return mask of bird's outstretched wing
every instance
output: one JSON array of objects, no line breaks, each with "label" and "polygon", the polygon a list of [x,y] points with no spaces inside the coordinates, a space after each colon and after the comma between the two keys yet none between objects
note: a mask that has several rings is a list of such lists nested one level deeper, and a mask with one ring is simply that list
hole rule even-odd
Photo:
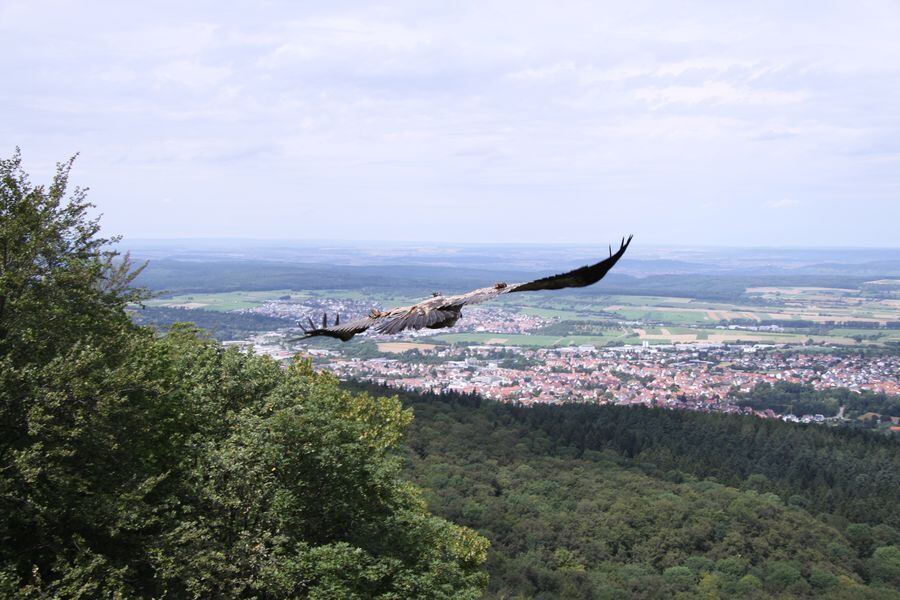
[{"label": "bird's outstretched wing", "polygon": [[300,326],[305,335],[299,339],[321,336],[333,337],[343,341],[347,341],[357,334],[365,331],[379,320],[370,316],[345,323],[340,323],[340,315],[337,315],[334,323],[328,327],[327,313],[323,315],[322,327],[316,327],[312,320],[308,318],[310,329]]},{"label": "bird's outstretched wing", "polygon": [[595,283],[604,277],[607,272],[613,267],[624,254],[628,247],[633,236],[630,235],[627,239],[623,238],[621,245],[617,252],[613,254],[610,247],[610,256],[606,259],[595,264],[586,266],[564,273],[539,279],[526,283],[511,285],[506,293],[542,290],[551,290],[576,287],[584,287]]},{"label": "bird's outstretched wing", "polygon": [[406,329],[421,329],[427,327],[443,326],[444,323],[451,321],[455,322],[459,317],[459,308],[450,307],[425,309],[418,304],[402,312],[390,312],[373,328],[379,333],[388,335],[397,333]]},{"label": "bird's outstretched wing", "polygon": [[331,326],[327,326],[327,315],[323,315],[323,322],[321,327],[316,327],[309,318],[310,328],[301,327],[305,335],[297,339],[301,339],[320,336],[332,337],[346,341],[370,328],[381,334],[391,335],[407,329],[420,329],[426,327],[441,326],[445,323],[454,322],[459,318],[459,308],[450,307],[442,309],[430,307],[427,311],[420,303],[409,307],[400,308],[385,312],[375,311],[370,316],[343,324],[337,319]]},{"label": "bird's outstretched wing", "polygon": [[373,310],[368,317],[342,324],[338,315],[332,326],[328,325],[327,315],[323,315],[322,327],[317,327],[309,319],[310,329],[303,329],[305,335],[299,339],[320,336],[332,337],[346,341],[370,328],[381,334],[391,335],[407,329],[438,328],[449,327],[456,323],[464,306],[488,301],[502,294],[513,292],[560,289],[574,287],[585,287],[602,279],[624,254],[633,236],[623,239],[617,252],[613,253],[610,247],[610,256],[602,261],[564,273],[528,282],[508,285],[503,283],[458,295],[432,297],[412,306],[395,308],[385,312]]}]

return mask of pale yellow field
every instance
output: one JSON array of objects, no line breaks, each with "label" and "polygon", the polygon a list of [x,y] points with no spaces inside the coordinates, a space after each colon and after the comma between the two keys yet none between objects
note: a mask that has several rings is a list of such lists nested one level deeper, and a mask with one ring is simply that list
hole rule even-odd
[{"label": "pale yellow field", "polygon": [[897,315],[893,315],[884,313],[878,313],[865,317],[849,316],[845,311],[824,311],[813,313],[805,312],[800,310],[792,311],[789,310],[779,313],[772,312],[772,318],[778,320],[789,320],[796,319],[822,323],[829,321],[860,322],[866,322],[877,321],[883,324],[889,321],[897,320]]},{"label": "pale yellow field", "polygon": [[417,343],[409,342],[386,342],[377,344],[378,350],[383,352],[400,353],[414,349],[422,351],[425,350],[431,350],[435,348],[434,344]]},{"label": "pale yellow field", "polygon": [[759,333],[748,331],[723,331],[719,333],[705,333],[702,337],[698,334],[688,333],[672,334],[667,328],[660,328],[660,333],[656,334],[647,333],[645,329],[635,328],[634,332],[641,340],[652,341],[659,341],[673,343],[731,343],[739,341],[746,342],[777,343],[800,343],[811,337],[816,343],[824,343],[850,345],[858,345],[853,339],[835,336],[825,336],[815,335],[806,337],[796,334],[787,334],[781,335],[766,333]]},{"label": "pale yellow field", "polygon": [[166,304],[162,305],[174,308],[194,309],[203,308],[209,305],[205,303],[195,302],[187,302],[189,303]]},{"label": "pale yellow field", "polygon": [[709,334],[706,341],[713,343],[717,343],[734,342],[738,340],[745,341],[752,341],[756,342],[761,341],[773,341],[772,337],[763,336],[756,334],[750,333],[743,331],[745,332],[739,332],[716,334]]},{"label": "pale yellow field", "polygon": [[633,331],[643,340],[648,340],[669,341],[673,343],[683,343],[697,341],[697,334],[672,334],[668,329],[660,328],[661,334],[649,334],[643,329],[634,329]]},{"label": "pale yellow field", "polygon": [[747,293],[777,294],[794,295],[805,294],[811,292],[830,292],[853,293],[858,291],[854,289],[842,288],[812,287],[755,287],[746,289]]},{"label": "pale yellow field", "polygon": [[748,293],[760,294],[763,299],[778,299],[783,305],[769,309],[772,319],[787,320],[805,320],[820,323],[829,321],[844,322],[854,322],[877,321],[883,324],[900,320],[900,301],[893,299],[874,299],[862,296],[858,290],[843,288],[799,287],[756,287],[747,289]]},{"label": "pale yellow field", "polygon": [[719,315],[719,319],[727,320],[736,319],[745,319],[757,321],[763,320],[757,315],[751,312],[746,311],[726,310],[714,311]]},{"label": "pale yellow field", "polygon": [[[696,313],[704,315],[707,319],[715,321],[733,319],[747,319],[761,321],[760,317],[751,312],[740,310],[718,309],[713,310],[704,308],[653,306],[641,306],[655,312],[661,312]],[[637,307],[618,305],[607,306],[607,310],[612,311],[619,309],[633,309]]]}]

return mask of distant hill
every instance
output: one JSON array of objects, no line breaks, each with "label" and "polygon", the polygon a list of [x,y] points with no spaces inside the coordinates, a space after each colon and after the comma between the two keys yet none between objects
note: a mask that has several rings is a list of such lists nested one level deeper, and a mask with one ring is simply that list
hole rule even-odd
[{"label": "distant hill", "polygon": [[[606,246],[457,245],[439,244],[358,244],[291,241],[181,240],[177,241],[137,241],[129,244],[136,259],[150,261],[137,283],[158,291],[182,293],[285,289],[304,290],[329,289],[359,289],[422,296],[436,290],[451,294],[501,281],[524,281],[574,268],[607,255]],[[633,247],[607,279],[584,293],[676,296],[725,301],[741,299],[747,287],[774,286],[858,287],[867,281],[900,277],[900,249],[740,249],[642,248],[638,237]],[[870,293],[880,293],[888,290],[871,288]]]},{"label": "distant hill", "polygon": [[[499,281],[524,281],[534,278],[536,272],[507,269],[479,269],[464,267],[388,264],[360,266],[294,263],[252,260],[180,260],[164,258],[152,259],[136,282],[158,292],[185,293],[286,289],[303,290],[338,289],[385,291],[422,297],[435,290],[451,293],[469,290]],[[612,272],[597,286],[580,290],[566,290],[567,295],[574,293],[675,296],[717,300],[739,300],[748,287],[777,286],[857,287],[868,281],[893,277],[889,268],[882,272],[869,267],[856,271],[848,267],[826,269],[806,268],[797,270],[773,269],[742,273],[724,271],[697,273],[652,274],[639,277],[628,274],[628,260],[623,258],[623,269]],[[547,275],[578,264],[569,263],[541,271]],[[675,270],[676,265],[668,261],[666,269]]]}]

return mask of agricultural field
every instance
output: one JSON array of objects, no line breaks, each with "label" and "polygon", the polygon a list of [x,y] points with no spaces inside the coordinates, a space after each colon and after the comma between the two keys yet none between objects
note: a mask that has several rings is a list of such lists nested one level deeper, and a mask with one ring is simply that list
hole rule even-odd
[{"label": "agricultural field", "polygon": [[[900,344],[900,299],[871,296],[854,288],[794,287],[748,287],[743,302],[730,303],[679,297],[571,294],[514,294],[480,306],[489,311],[498,310],[513,311],[541,319],[547,325],[524,333],[452,330],[416,339],[414,343],[458,343],[542,347],[588,344],[600,345],[698,343],[732,343],[736,342],[831,345],[851,346]],[[187,294],[149,300],[148,306],[227,312],[259,308],[274,301],[302,304],[326,301],[349,302],[353,311],[363,312],[371,306],[387,308],[413,303],[421,298],[357,290],[328,290],[300,291],[283,289],[268,291],[243,291]],[[396,346],[386,342],[378,344],[381,352],[403,352],[411,340],[399,340]]]},{"label": "agricultural field", "polygon": [[215,293],[198,293],[154,298],[144,303],[148,306],[171,308],[200,309],[209,311],[224,312],[252,308],[264,302],[287,296],[300,300],[304,294],[287,290],[272,290],[270,291],[242,291]]},{"label": "agricultural field", "polygon": [[588,344],[599,345],[633,343],[640,343],[635,334],[626,329],[615,331],[610,331],[609,335],[573,336],[531,335],[521,334],[471,332],[440,334],[427,338],[430,340],[452,344],[457,343],[464,343],[486,345],[511,346],[552,347]]},{"label": "agricultural field", "polygon": [[387,294],[371,294],[356,290],[326,290],[304,291],[283,289],[279,290],[255,291],[239,291],[212,293],[196,293],[167,296],[159,296],[145,302],[147,306],[173,308],[198,309],[221,312],[249,309],[270,301],[286,299],[300,303],[307,300],[337,298],[356,301],[370,300],[383,306],[397,306],[414,300],[410,298],[399,297]]},{"label": "agricultural field", "polygon": [[[900,343],[900,301],[890,298],[871,297],[851,288],[833,288],[771,287],[747,289],[746,303],[724,303],[660,296],[606,296],[585,301],[583,297],[545,300],[538,297],[519,299],[522,311],[532,315],[572,322],[597,322],[614,323],[628,328],[633,335],[618,339],[616,343],[641,343],[660,344],[704,342],[748,342],[798,344],[847,345]],[[572,342],[569,338],[557,339],[555,345]]]},{"label": "agricultural field", "polygon": [[411,350],[431,350],[437,347],[433,344],[406,342],[383,342],[377,344],[377,351],[389,353],[402,353]]},{"label": "agricultural field", "polygon": [[[589,344],[598,346],[611,345],[640,345],[646,342],[651,345],[666,344],[686,344],[702,342],[713,343],[731,343],[748,342],[770,344],[806,344],[811,342],[816,345],[858,345],[857,341],[845,335],[811,335],[796,333],[778,333],[747,331],[734,331],[710,329],[681,329],[673,327],[649,328],[625,328],[602,335],[568,335],[562,336],[472,332],[440,334],[427,337],[429,341],[453,344],[458,343],[510,346],[556,347]],[[900,335],[895,335],[887,339],[900,340]]]}]

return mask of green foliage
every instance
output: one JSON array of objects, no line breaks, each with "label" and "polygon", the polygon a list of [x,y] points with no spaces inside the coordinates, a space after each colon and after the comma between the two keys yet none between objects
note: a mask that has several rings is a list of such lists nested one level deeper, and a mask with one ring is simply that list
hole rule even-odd
[{"label": "green foliage", "polygon": [[875,550],[869,562],[869,567],[872,578],[876,581],[900,587],[900,546],[890,546],[880,547]]},{"label": "green foliage", "polygon": [[853,392],[846,388],[832,388],[817,390],[811,385],[779,381],[772,384],[766,382],[758,383],[751,392],[733,394],[738,404],[760,410],[771,409],[778,413],[807,414],[821,414],[827,416],[835,416],[841,406],[845,406],[845,416],[851,418],[870,412],[892,416],[900,416],[900,397],[867,391]]},{"label": "green foliage", "polygon": [[242,340],[256,333],[294,326],[297,321],[251,313],[241,313],[166,307],[147,306],[139,309],[133,309],[131,313],[136,323],[147,326],[152,326],[161,331],[166,331],[175,323],[190,322],[206,331],[217,340]]},{"label": "green foliage", "polygon": [[[772,597],[893,598],[888,586],[872,576],[872,549],[856,551],[845,533],[862,529],[870,539],[894,539],[897,530],[883,523],[849,527],[842,518],[808,512],[804,507],[782,501],[779,478],[752,473],[735,488],[703,478],[702,470],[685,468],[683,477],[671,478],[664,455],[656,452],[657,465],[651,465],[641,456],[629,457],[626,443],[582,451],[566,442],[585,425],[585,415],[631,426],[618,434],[624,442],[635,432],[665,430],[683,417],[680,413],[626,409],[587,411],[565,407],[518,408],[459,394],[401,394],[417,414],[409,434],[408,472],[425,491],[431,507],[442,516],[480,531],[491,540],[489,597],[618,598]],[[735,419],[721,415],[698,415],[708,441],[694,439],[696,455],[724,453],[718,443],[736,423],[748,428],[744,436],[768,447],[774,437],[760,436],[749,426],[767,421]],[[820,442],[815,429],[787,425],[784,431],[813,436],[823,460],[835,460],[848,450],[839,441],[831,446]],[[866,453],[891,455],[892,441],[848,432],[849,439],[865,442]],[[785,450],[741,446],[726,451],[753,456],[761,463],[770,451],[783,458]],[[880,473],[881,466],[872,464],[866,473]],[[857,490],[858,500],[875,491]],[[353,384],[376,394],[375,386]],[[887,499],[869,498],[873,504]],[[792,449],[803,445],[794,439]]]},{"label": "green foliage", "polygon": [[676,566],[667,568],[663,572],[663,576],[666,582],[673,590],[682,591],[687,591],[693,588],[696,582],[697,578],[692,570],[684,566]]},{"label": "green foliage", "polygon": [[723,589],[723,583],[721,578],[718,574],[712,573],[706,573],[701,576],[696,589],[697,593],[697,597],[707,599],[714,600],[721,597]]},{"label": "green foliage", "polygon": [[122,325],[122,307],[125,302],[139,300],[143,293],[129,286],[140,270],[132,270],[127,256],[121,257],[107,246],[118,240],[99,237],[99,222],[86,216],[92,206],[86,199],[86,190],[77,187],[69,194],[68,178],[74,159],[59,164],[50,186],[32,185],[21,166],[21,157],[18,150],[10,159],[0,159],[0,354],[9,366],[35,360],[46,361],[56,358],[87,333],[98,336],[111,334]]},{"label": "green foliage", "polygon": [[752,597],[761,592],[763,585],[760,579],[753,575],[745,575],[738,580],[735,586],[735,591],[738,595],[746,597]]},{"label": "green foliage", "polygon": [[728,576],[734,578],[740,578],[746,571],[748,566],[746,560],[738,556],[730,556],[718,560],[715,565],[715,570]]},{"label": "green foliage", "polygon": [[796,565],[785,561],[773,561],[766,565],[766,585],[775,592],[784,591],[802,579],[801,571]]},{"label": "green foliage", "polygon": [[810,569],[809,580],[810,584],[815,588],[821,590],[827,590],[832,588],[837,585],[838,579],[835,575],[826,569],[814,566]]},{"label": "green foliage", "polygon": [[816,426],[799,426],[779,421],[740,416],[649,409],[640,407],[582,405],[505,407],[511,418],[548,434],[555,444],[574,447],[577,452],[611,450],[665,472],[673,469],[702,478],[714,477],[726,484],[775,493],[784,498],[799,494],[810,500],[807,510],[837,514],[852,522],[883,523],[895,530],[900,524],[900,513],[894,509],[900,502],[900,443],[895,439],[882,439],[862,431]]},{"label": "green foliage", "polygon": [[63,203],[70,162],[61,166],[49,190],[28,185],[17,156],[2,163],[0,242],[4,251],[0,285],[0,596],[46,598],[148,597],[361,598],[477,598],[484,588],[487,541],[476,533],[429,514],[419,491],[400,477],[399,444],[413,415],[396,400],[342,391],[333,377],[317,374],[303,361],[285,372],[271,359],[226,350],[188,326],[175,326],[165,338],[131,323],[124,307],[140,296],[128,287],[134,273],[96,238],[97,223],[86,218],[82,191]]},{"label": "green foliage", "polygon": [[[54,363],[59,383],[84,389],[57,402],[57,394],[33,398],[29,422],[31,431],[12,463],[16,477],[4,477],[3,485],[20,502],[4,524],[5,564],[23,578],[24,590],[63,595],[120,593],[199,597],[212,596],[337,597],[477,596],[484,579],[478,568],[485,558],[486,542],[474,533],[428,515],[417,491],[398,478],[399,464],[394,452],[412,415],[394,399],[375,399],[338,390],[335,379],[314,373],[303,363],[285,373],[271,360],[223,350],[182,327],[159,339],[136,331],[126,362],[104,366],[105,382],[89,379],[104,357],[91,353],[67,369]],[[90,394],[97,397],[90,411],[78,410]],[[55,415],[65,413],[64,427]]]}]

